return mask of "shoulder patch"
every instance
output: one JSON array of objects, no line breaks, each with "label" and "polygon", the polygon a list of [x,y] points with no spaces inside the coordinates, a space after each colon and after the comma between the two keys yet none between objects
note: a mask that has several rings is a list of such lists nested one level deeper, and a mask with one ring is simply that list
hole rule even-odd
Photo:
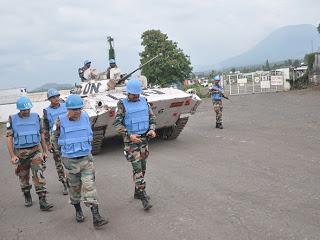
[{"label": "shoulder patch", "polygon": [[6,124],[6,128],[10,128],[11,126],[10,122],[7,122]]},{"label": "shoulder patch", "polygon": [[52,130],[52,131],[56,131],[57,127],[56,128],[56,124],[54,124]]}]

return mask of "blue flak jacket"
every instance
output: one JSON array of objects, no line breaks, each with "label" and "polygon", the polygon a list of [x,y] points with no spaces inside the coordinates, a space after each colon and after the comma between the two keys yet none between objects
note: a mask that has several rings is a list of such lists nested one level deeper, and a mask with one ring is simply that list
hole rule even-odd
[{"label": "blue flak jacket", "polygon": [[[211,99],[215,101],[219,101],[223,98],[222,97],[220,93],[214,93],[211,95]],[[213,90],[218,90],[222,92],[222,93],[224,92],[224,88],[219,85],[214,84],[211,88]]]},{"label": "blue flak jacket", "polygon": [[22,118],[17,114],[12,115],[11,117],[12,121],[12,125],[14,136],[14,147],[18,149],[23,148],[29,148],[35,146],[39,144],[41,139],[40,134],[40,130],[39,115],[36,113],[30,113],[29,117],[23,118]]},{"label": "blue flak jacket", "polygon": [[59,116],[66,113],[67,111],[65,103],[60,103],[60,106],[58,108],[54,108],[50,107],[50,106],[46,108],[47,114],[47,120],[48,118],[50,133],[52,130],[52,128],[55,122],[58,117]]},{"label": "blue flak jacket", "polygon": [[122,101],[124,105],[125,109],[125,113],[124,124],[130,135],[131,134],[143,134],[147,132],[149,128],[149,109],[147,101],[144,97],[140,97],[138,101],[134,102],[127,99],[123,99]]},{"label": "blue flak jacket", "polygon": [[64,114],[59,117],[61,123],[60,128],[60,135],[58,139],[58,143],[61,147],[61,153],[63,157],[70,158],[74,158],[79,157],[86,156],[90,154],[92,149],[91,143],[93,139],[93,133],[91,127],[91,125],[88,114],[85,112],[81,112],[80,119],[75,121],[68,120],[67,114]]}]

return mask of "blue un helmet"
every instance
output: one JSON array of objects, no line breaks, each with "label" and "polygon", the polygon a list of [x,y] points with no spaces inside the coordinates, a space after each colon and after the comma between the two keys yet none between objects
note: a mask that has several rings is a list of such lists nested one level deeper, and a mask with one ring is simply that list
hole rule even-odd
[{"label": "blue un helmet", "polygon": [[51,99],[49,98],[56,96],[60,96],[60,94],[58,90],[54,88],[52,88],[48,90],[47,95],[47,99]]},{"label": "blue un helmet", "polygon": [[116,64],[115,59],[109,59],[109,64],[115,64],[115,62]]},{"label": "blue un helmet", "polygon": [[220,81],[221,79],[219,75],[217,75],[212,79],[215,81]]},{"label": "blue un helmet", "polygon": [[18,99],[16,103],[16,106],[18,110],[27,110],[32,108],[33,106],[33,105],[30,99],[26,97],[23,96],[19,98]]},{"label": "blue un helmet", "polygon": [[85,60],[84,63],[84,65],[91,64],[91,61],[89,60]]},{"label": "blue un helmet", "polygon": [[66,108],[69,109],[78,109],[83,107],[84,105],[82,98],[81,99],[80,95],[74,94],[72,94],[68,96],[66,100]]},{"label": "blue un helmet", "polygon": [[136,79],[133,79],[129,81],[128,82],[126,86],[126,92],[129,94],[141,94],[142,92],[142,85],[140,81]]}]

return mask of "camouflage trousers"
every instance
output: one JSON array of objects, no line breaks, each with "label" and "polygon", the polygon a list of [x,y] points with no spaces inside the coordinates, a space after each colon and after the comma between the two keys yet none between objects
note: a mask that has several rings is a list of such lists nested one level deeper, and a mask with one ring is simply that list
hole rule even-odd
[{"label": "camouflage trousers", "polygon": [[45,178],[43,173],[45,168],[41,150],[40,149],[39,145],[31,148],[21,149],[14,149],[15,154],[19,159],[17,166],[15,170],[16,175],[19,177],[20,185],[22,192],[29,192],[32,187],[29,182],[30,178],[30,171],[31,169],[33,184],[34,184],[36,193],[40,196],[44,196],[47,192],[46,187],[46,183]]},{"label": "camouflage trousers", "polygon": [[145,190],[146,186],[146,183],[144,178],[146,171],[146,160],[149,154],[147,138],[146,137],[142,135],[140,139],[143,141],[140,143],[124,142],[124,153],[126,157],[127,160],[131,163],[133,172],[133,180],[137,189],[141,191]]},{"label": "camouflage trousers", "polygon": [[222,101],[213,101],[213,104],[214,110],[216,114],[216,123],[220,123],[224,122],[222,120],[222,109],[223,111]]},{"label": "camouflage trousers", "polygon": [[60,150],[57,150],[53,149],[53,158],[55,162],[56,170],[58,175],[59,181],[63,183],[67,181],[66,180],[63,164],[62,163]]},{"label": "camouflage trousers", "polygon": [[97,193],[95,185],[95,176],[94,178],[95,173],[92,154],[84,157],[74,158],[68,158],[62,157],[62,162],[65,168],[66,175],[68,184],[69,184],[69,188],[70,200],[71,204],[76,204],[82,201],[86,206],[90,206],[93,204],[98,204],[97,197]]}]

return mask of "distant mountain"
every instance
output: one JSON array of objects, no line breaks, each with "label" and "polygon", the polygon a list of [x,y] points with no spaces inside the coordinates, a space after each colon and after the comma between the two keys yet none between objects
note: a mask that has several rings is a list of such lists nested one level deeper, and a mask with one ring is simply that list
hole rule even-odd
[{"label": "distant mountain", "polygon": [[320,43],[320,35],[317,31],[316,27],[307,23],[302,25],[297,25],[281,27],[270,34],[270,35],[260,42],[254,47],[243,53],[239,55],[225,60],[215,65],[218,68],[239,67],[244,66],[261,64],[265,63],[267,59],[271,62],[275,62],[288,59],[292,59],[303,58],[306,53],[310,53],[313,45],[313,50],[319,49]]},{"label": "distant mountain", "polygon": [[46,84],[45,84],[37,88],[27,92],[44,92],[51,88],[54,88],[58,90],[70,89],[74,86],[70,84],[48,83]]}]

